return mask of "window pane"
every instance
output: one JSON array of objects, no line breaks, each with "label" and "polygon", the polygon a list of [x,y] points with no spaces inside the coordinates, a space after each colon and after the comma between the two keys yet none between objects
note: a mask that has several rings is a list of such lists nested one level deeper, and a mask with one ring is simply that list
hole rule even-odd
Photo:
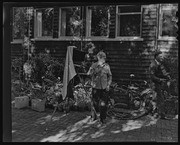
[{"label": "window pane", "polygon": [[91,36],[108,36],[108,19],[109,7],[105,6],[93,6],[92,8],[92,12],[91,27]]},{"label": "window pane", "polygon": [[53,34],[53,17],[54,13],[53,8],[46,8],[48,9],[43,9],[42,12],[42,36],[52,36]]},{"label": "window pane", "polygon": [[162,31],[161,35],[162,34],[161,36],[167,36],[176,37],[177,35],[177,33],[176,33],[178,29],[177,26],[176,21],[177,23],[176,12],[178,10],[173,10],[173,9],[171,10],[163,10],[162,25]]},{"label": "window pane", "polygon": [[141,15],[139,14],[134,14],[132,15],[122,15],[118,16],[118,30],[119,30],[117,34],[119,36],[140,36],[140,29]]},{"label": "window pane", "polygon": [[131,5],[132,6],[118,6],[118,13],[128,13],[137,12],[141,12],[141,6],[139,5],[135,6]]},{"label": "window pane", "polygon": [[33,9],[29,7],[14,7],[13,10],[13,39],[23,39],[24,34],[25,35],[28,36],[29,24],[30,19],[32,19]]},{"label": "window pane", "polygon": [[62,8],[61,11],[61,36],[80,36],[80,33],[82,25],[81,16],[80,18],[81,14],[81,11],[80,7],[73,7],[69,8]]}]

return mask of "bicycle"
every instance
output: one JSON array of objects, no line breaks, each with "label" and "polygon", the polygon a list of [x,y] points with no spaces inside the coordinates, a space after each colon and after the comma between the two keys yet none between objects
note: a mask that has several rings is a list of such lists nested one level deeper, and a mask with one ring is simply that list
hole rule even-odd
[{"label": "bicycle", "polygon": [[130,79],[130,85],[127,86],[123,85],[121,86],[123,87],[118,87],[116,84],[116,88],[115,90],[120,92],[124,94],[128,97],[128,103],[116,103],[107,111],[107,115],[110,117],[114,117],[115,118],[124,120],[131,119],[136,119],[145,115],[149,113],[153,113],[153,112],[156,108],[156,107],[153,103],[153,102],[155,99],[155,93],[148,85],[146,81],[143,82],[143,84],[139,85],[135,83],[133,85],[131,80]]}]

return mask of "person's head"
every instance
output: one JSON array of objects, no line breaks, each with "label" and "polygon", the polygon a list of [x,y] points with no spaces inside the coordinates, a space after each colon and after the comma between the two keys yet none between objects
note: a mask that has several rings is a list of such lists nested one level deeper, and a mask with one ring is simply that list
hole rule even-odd
[{"label": "person's head", "polygon": [[92,54],[94,49],[95,49],[95,45],[91,42],[86,45],[89,55],[90,54]]},{"label": "person's head", "polygon": [[106,54],[102,51],[100,51],[97,55],[98,61],[105,61],[106,57]]},{"label": "person's head", "polygon": [[162,52],[158,50],[159,51],[156,51],[154,55],[155,59],[159,62],[162,62],[164,58]]}]

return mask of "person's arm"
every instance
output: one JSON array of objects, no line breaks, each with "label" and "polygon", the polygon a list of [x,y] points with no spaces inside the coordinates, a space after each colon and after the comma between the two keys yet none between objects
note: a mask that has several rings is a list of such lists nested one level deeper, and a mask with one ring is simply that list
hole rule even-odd
[{"label": "person's arm", "polygon": [[109,89],[110,86],[112,82],[112,75],[109,64],[108,67],[108,84],[107,88]]},{"label": "person's arm", "polygon": [[162,79],[156,76],[155,73],[156,66],[152,64],[150,66],[150,76],[152,80],[156,82],[160,83],[165,79]]},{"label": "person's arm", "polygon": [[94,72],[94,64],[92,64],[87,73],[87,75],[88,75],[92,76]]},{"label": "person's arm", "polygon": [[164,76],[167,80],[171,80],[170,73],[167,72],[165,67],[162,63],[161,65],[161,69]]}]

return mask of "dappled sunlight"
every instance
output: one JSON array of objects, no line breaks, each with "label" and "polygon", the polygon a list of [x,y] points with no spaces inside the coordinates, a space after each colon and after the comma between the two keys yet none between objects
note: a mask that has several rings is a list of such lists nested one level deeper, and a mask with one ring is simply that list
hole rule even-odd
[{"label": "dappled sunlight", "polygon": [[82,120],[79,121],[73,125],[69,126],[66,130],[60,130],[59,133],[53,136],[50,136],[41,140],[41,142],[74,142],[82,139],[87,135],[89,134],[85,132],[84,133],[83,129],[89,127],[95,123],[96,123],[96,121],[92,122],[91,123],[91,118],[92,117],[88,116]]},{"label": "dappled sunlight", "polygon": [[106,124],[117,123],[120,121],[118,120],[113,118]]},{"label": "dappled sunlight", "polygon": [[156,124],[156,123],[158,119],[153,118],[155,117],[150,116],[146,116],[146,119],[144,120],[128,120],[127,123],[122,125],[122,131],[127,131],[131,130],[138,129],[144,126],[148,126]]},{"label": "dappled sunlight", "polygon": [[106,133],[104,133],[104,129],[100,129],[100,130],[92,134],[91,133],[91,138],[97,138],[102,136]]},{"label": "dappled sunlight", "polygon": [[121,130],[115,130],[110,132],[116,134],[121,132]]},{"label": "dappled sunlight", "polygon": [[128,122],[127,123],[122,125],[122,131],[127,131],[140,128],[143,126],[143,121],[142,120],[136,121],[138,120],[128,120]]},{"label": "dappled sunlight", "polygon": [[[156,124],[157,121],[158,120],[153,117],[149,115],[150,116],[147,115],[144,119],[134,120],[127,120],[126,123],[120,123],[120,120],[115,119],[113,118],[107,121],[106,125],[101,126],[97,120],[93,122],[90,116],[87,116],[83,119],[79,121],[74,124],[69,126],[65,129],[63,130],[59,130],[59,131],[56,135],[50,136],[41,140],[40,142],[74,142],[82,140],[87,137],[94,139],[101,137],[102,137],[108,133],[117,134],[126,131],[128,131],[141,128],[142,127],[149,126],[155,124]],[[116,129],[108,128],[113,124],[119,125]],[[64,117],[66,115],[63,115],[54,119],[57,120],[60,118]],[[43,118],[46,119],[47,119],[51,116],[47,116]],[[96,129],[94,130],[93,128],[95,127]]]},{"label": "dappled sunlight", "polygon": [[[88,116],[86,118],[76,123],[72,126],[70,126],[66,129],[69,130],[71,131],[69,132],[73,132],[78,130],[79,129],[86,128],[90,126],[91,125],[86,123],[90,122],[91,118],[92,117]],[[85,125],[85,126],[84,127],[84,125]]]},{"label": "dappled sunlight", "polygon": [[[50,121],[51,115],[47,115],[46,117],[43,117],[37,120],[36,123],[39,124],[45,124],[47,122],[45,121]],[[57,121],[66,116],[66,114],[62,114],[64,115],[58,117],[54,116],[52,119],[52,121]]]}]

